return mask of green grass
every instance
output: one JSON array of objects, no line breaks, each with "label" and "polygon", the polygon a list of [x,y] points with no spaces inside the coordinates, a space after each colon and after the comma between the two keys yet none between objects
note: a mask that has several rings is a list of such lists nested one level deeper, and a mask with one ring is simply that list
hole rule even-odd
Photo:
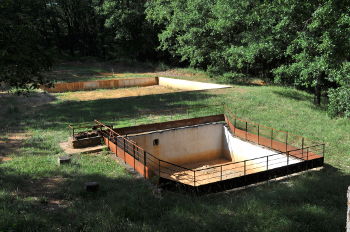
[{"label": "green grass", "polygon": [[[269,86],[234,86],[234,88],[217,91],[175,93],[116,99],[106,99],[90,101],[64,101],[52,98],[48,104],[32,107],[42,94],[28,98],[12,96],[0,98],[2,136],[14,129],[28,132],[32,135],[14,152],[9,156],[14,159],[0,164],[0,231],[172,231],[344,231],[346,214],[346,189],[350,182],[350,123],[348,119],[330,119],[323,109],[315,107],[312,103],[312,96],[303,92],[288,88]],[[284,130],[326,143],[326,164],[323,170],[308,173],[279,182],[275,182],[239,191],[197,197],[174,192],[163,192],[161,197],[153,193],[154,189],[147,181],[136,179],[123,168],[103,152],[99,155],[74,155],[72,164],[61,167],[57,165],[57,157],[63,154],[57,143],[67,140],[69,133],[67,124],[90,122],[95,119],[118,126],[127,126],[132,124],[149,122],[150,118],[161,121],[169,118],[159,110],[191,105],[202,106],[226,102],[231,110],[241,117],[274,128]],[[95,194],[86,193],[82,188],[85,181],[99,181],[102,190]],[[62,179],[49,192],[42,182],[47,179],[58,178]],[[49,208],[51,199],[56,199],[66,202],[64,207]],[[190,111],[190,115],[196,115],[196,111]],[[176,115],[181,118],[181,111]]]},{"label": "green grass", "polygon": [[168,66],[159,64],[132,62],[100,62],[94,61],[96,62],[64,62],[54,65],[51,72],[44,74],[50,79],[55,82],[70,82],[87,81],[111,79],[128,78],[136,78],[151,77],[159,75],[169,77],[177,77],[175,78],[203,81],[208,81],[213,82],[205,72],[190,68],[169,68]]}]

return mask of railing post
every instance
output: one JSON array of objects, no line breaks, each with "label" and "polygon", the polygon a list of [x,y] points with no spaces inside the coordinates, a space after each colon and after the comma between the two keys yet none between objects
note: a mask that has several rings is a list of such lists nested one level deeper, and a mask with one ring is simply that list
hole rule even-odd
[{"label": "railing post", "polygon": [[144,153],[144,177],[146,180],[146,155],[147,155],[145,150]]},{"label": "railing post", "polygon": [[221,170],[220,171],[220,179],[222,182],[222,164],[220,167]]},{"label": "railing post", "polygon": [[323,149],[322,154],[324,158],[325,155],[325,144],[323,144]]},{"label": "railing post", "polygon": [[107,145],[109,149],[110,147],[109,148],[110,137],[110,131],[109,131]]},{"label": "railing post", "polygon": [[287,167],[289,164],[289,152],[287,150]]},{"label": "railing post", "polygon": [[267,167],[266,165],[266,170],[268,170],[268,163],[269,165],[268,161],[268,157],[270,156],[266,156],[267,160],[266,163]]},{"label": "railing post", "polygon": [[244,177],[246,174],[246,160],[244,160]]},{"label": "railing post", "polygon": [[286,147],[286,153],[288,149],[288,132],[286,132],[286,139],[285,143]]},{"label": "railing post", "polygon": [[134,165],[134,172],[136,169],[136,155],[135,146],[133,143],[133,151]]},{"label": "railing post", "polygon": [[258,125],[258,144],[260,144],[260,125]]},{"label": "railing post", "polygon": [[235,117],[234,124],[234,134],[236,135],[235,131],[237,126],[237,121]]},{"label": "railing post", "polygon": [[72,129],[72,137],[74,140],[74,126]]},{"label": "railing post", "polygon": [[116,138],[116,156],[118,156],[118,138]]},{"label": "railing post", "polygon": [[303,159],[304,147],[304,137],[302,137],[302,157]]},{"label": "railing post", "polygon": [[124,150],[123,148],[124,152],[124,161],[126,165],[126,153],[125,155],[126,151],[126,140],[124,136],[123,141],[123,146]]},{"label": "railing post", "polygon": [[271,129],[271,138],[270,136],[271,140],[271,148],[273,148],[273,129]]},{"label": "railing post", "polygon": [[247,140],[247,133],[248,125],[246,121],[245,125],[246,123],[245,127],[246,133],[245,139]]},{"label": "railing post", "polygon": [[194,186],[196,186],[196,170],[194,170]]}]

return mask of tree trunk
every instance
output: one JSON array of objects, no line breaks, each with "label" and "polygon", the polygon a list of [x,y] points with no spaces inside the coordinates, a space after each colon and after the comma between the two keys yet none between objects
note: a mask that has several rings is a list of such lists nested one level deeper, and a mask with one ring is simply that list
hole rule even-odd
[{"label": "tree trunk", "polygon": [[322,86],[322,82],[324,74],[325,73],[321,73],[317,78],[316,82],[314,99],[314,104],[319,105],[321,104],[321,100]]},{"label": "tree trunk", "polygon": [[321,103],[321,89],[318,85],[317,87],[316,85],[315,90],[314,102],[316,105],[320,105]]}]

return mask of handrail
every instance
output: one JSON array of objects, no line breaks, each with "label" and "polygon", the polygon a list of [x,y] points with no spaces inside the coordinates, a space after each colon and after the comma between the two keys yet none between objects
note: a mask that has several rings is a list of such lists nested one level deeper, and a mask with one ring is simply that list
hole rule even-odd
[{"label": "handrail", "polygon": [[[191,168],[184,167],[158,158],[145,150],[127,137],[118,133],[111,127],[106,125],[98,120],[94,120],[96,128],[104,132],[104,136],[108,136],[108,139],[112,138],[116,139],[116,145],[129,154],[130,151],[135,155],[130,154],[136,159],[135,152],[133,150],[141,154],[144,153],[144,158],[140,158],[137,160],[145,165],[151,162],[154,167],[158,166],[155,170],[159,169],[157,174],[160,178],[160,173],[166,173],[168,176],[172,174],[164,171],[168,170],[175,172],[181,171],[177,169],[185,170],[190,172],[184,174],[184,177],[189,177],[193,178],[193,184],[194,186],[203,181],[215,178],[221,178],[232,175],[225,173],[229,169],[235,176],[236,174],[243,175],[247,175],[247,171],[266,167],[266,170],[270,170],[271,168],[275,168],[276,164],[284,163],[285,161],[279,163],[279,158],[271,159],[271,157],[283,154],[287,154],[287,166],[290,165],[289,157],[293,157],[304,160],[304,153],[306,153],[306,160],[309,160],[310,153],[317,155],[317,150],[310,152],[311,148],[323,146],[322,148],[323,156],[325,143],[312,144],[318,142],[310,140],[310,146],[304,146],[304,137],[292,134],[288,132],[275,129],[245,120],[239,118],[224,106],[224,114],[235,130],[237,128],[237,124],[232,124],[232,119],[238,120],[246,123],[245,129],[246,133],[245,138],[249,141],[256,142],[256,141],[247,137],[248,129],[248,123],[257,126],[258,130],[258,145],[259,143],[259,138],[269,138],[260,134],[260,127],[269,129],[270,130],[286,134],[285,147],[286,152],[276,149],[280,151],[273,154],[255,158],[240,161],[214,165],[209,167]],[[197,173],[197,180],[196,179],[196,172],[202,172],[211,169],[213,174],[220,173],[220,176],[203,179],[198,179],[198,177],[206,175],[199,173]],[[164,110],[162,112],[172,111],[180,109],[185,109],[189,110],[193,108],[208,108],[201,106],[193,106],[192,108],[186,107]],[[258,164],[267,163],[255,168],[249,162],[259,159],[263,161]],[[291,143],[297,142],[297,145],[293,144],[288,145],[288,135],[295,136]],[[240,165],[240,166],[227,169],[223,171],[223,168],[230,165]],[[280,143],[284,143],[276,139],[278,135],[273,138],[271,134],[271,141],[280,142],[276,146]],[[84,128],[83,124],[76,127],[69,125],[69,128],[73,129],[78,128]],[[256,136],[253,131],[248,134]],[[222,105],[212,105],[210,106],[218,107]],[[301,141],[303,146],[300,148],[296,148],[300,146]],[[289,150],[287,148],[294,148],[296,149]],[[300,142],[298,138],[303,138]],[[220,171],[216,170],[220,167]],[[241,168],[245,170],[237,170]],[[299,152],[298,155],[294,152]],[[273,147],[271,142],[271,149]]]},{"label": "handrail", "polygon": [[[223,164],[213,165],[213,166],[196,169],[193,170],[200,171],[206,170],[214,168],[223,167],[225,166],[238,164],[244,162],[249,162],[254,160],[261,159],[278,155],[285,154],[285,152],[278,152],[273,154],[259,157],[235,162],[231,162]],[[296,158],[299,158],[289,152],[302,151],[301,147],[300,149],[296,149],[294,150],[288,151],[289,154],[287,155],[292,156]],[[322,146],[325,144],[318,144],[316,145],[311,146],[307,147],[302,148],[304,149],[308,149],[313,147]],[[276,158],[275,160],[277,160]]]},{"label": "handrail", "polygon": [[[123,138],[120,134],[116,132],[111,128],[107,126],[101,122],[97,121],[99,120],[94,120],[96,123],[104,127],[105,127],[111,132],[117,135],[117,136],[121,137],[126,141],[130,142],[131,143],[136,147],[143,151],[145,151],[144,149],[125,137],[125,135]],[[174,166],[180,168],[191,171],[193,171],[194,170],[184,167],[183,167],[179,165],[174,164],[170,162],[162,160],[156,157],[148,152],[146,153],[150,155],[154,158],[160,162],[164,162]]]},{"label": "handrail", "polygon": [[281,132],[287,134],[291,136],[294,136],[299,138],[303,138],[307,140],[313,142],[317,142],[305,137],[291,133],[291,132],[280,130],[270,127],[257,123],[243,119],[239,118],[236,114],[232,113],[230,110],[225,107],[225,113],[224,111],[225,115],[227,110],[227,114],[233,117],[233,118],[243,122],[247,122],[247,123],[255,125],[260,127],[260,126],[270,130]]}]

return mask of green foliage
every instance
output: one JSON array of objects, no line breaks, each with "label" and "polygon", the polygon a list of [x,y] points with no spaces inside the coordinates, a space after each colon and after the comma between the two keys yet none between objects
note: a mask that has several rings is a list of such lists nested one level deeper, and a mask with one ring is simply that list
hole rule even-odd
[{"label": "green foliage", "polygon": [[49,69],[51,65],[50,59],[40,41],[40,29],[35,17],[36,7],[39,1],[31,1],[27,0],[23,1],[15,0],[16,1],[6,0],[0,2],[0,71],[0,85],[2,81],[5,85],[19,89],[23,89],[27,90],[35,88],[42,84],[48,84],[49,82],[40,73],[44,70]]},{"label": "green foliage", "polygon": [[348,76],[350,53],[350,42],[349,38],[350,28],[350,1],[330,0],[316,0],[300,2],[295,0],[287,1],[253,1],[231,0],[208,1],[200,0],[189,1],[177,0],[173,1],[161,0],[152,0],[147,9],[147,18],[155,24],[160,25],[163,29],[159,35],[161,49],[168,51],[174,56],[179,56],[182,61],[188,61],[191,66],[203,68],[216,75],[225,73],[224,78],[240,79],[244,76],[253,76],[272,80],[276,83],[290,85],[310,91],[315,93],[315,103],[320,104],[322,94],[332,87],[342,86],[344,82],[349,82]]},{"label": "green foliage", "polygon": [[348,87],[343,86],[336,89],[331,89],[328,94],[329,98],[328,112],[330,116],[334,117],[337,116],[344,116],[348,118],[350,118],[350,88]]},{"label": "green foliage", "polygon": [[279,7],[279,3],[232,0],[208,1],[199,0],[191,1],[174,1],[156,0],[151,2],[147,10],[148,19],[164,28],[159,37],[161,44],[161,49],[168,50],[173,56],[180,56],[182,60],[188,61],[192,66],[204,68],[214,73],[234,72],[249,75],[261,75],[264,77],[269,77],[269,71],[278,64],[283,57],[283,50],[286,46],[286,42],[285,35],[277,32],[281,26],[279,23],[289,7],[289,2]]},{"label": "green foliage", "polygon": [[157,41],[155,30],[150,23],[145,20],[145,0],[138,1],[120,0],[117,1],[113,0],[104,0],[100,6],[96,7],[98,14],[103,16],[105,19],[105,25],[107,29],[111,30],[111,35],[113,35],[115,44],[119,46],[119,56],[123,55],[126,57],[132,57],[141,59],[145,57],[151,58],[154,53]]},{"label": "green foliage", "polygon": [[349,2],[343,1],[322,1],[313,5],[313,11],[309,18],[304,23],[304,27],[298,31],[297,35],[287,48],[286,55],[291,58],[291,62],[282,65],[274,70],[277,82],[287,82],[292,83],[297,86],[302,86],[308,88],[315,88],[315,95],[320,94],[322,90],[326,90],[330,87],[330,83],[335,81],[339,83],[343,82],[341,75],[333,76],[338,72],[342,72],[343,67],[347,67],[347,61],[350,57],[350,40],[347,38],[350,31],[350,19]]}]

